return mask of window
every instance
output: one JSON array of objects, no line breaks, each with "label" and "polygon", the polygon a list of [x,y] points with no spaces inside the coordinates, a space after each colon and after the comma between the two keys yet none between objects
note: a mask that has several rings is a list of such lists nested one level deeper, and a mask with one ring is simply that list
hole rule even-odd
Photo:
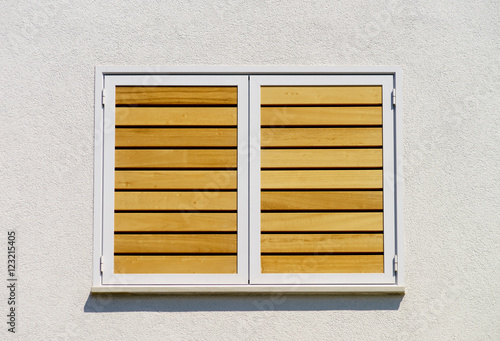
[{"label": "window", "polygon": [[184,291],[242,292],[278,290],[307,292],[321,291],[402,292],[401,229],[398,211],[401,172],[399,160],[400,114],[396,91],[400,81],[394,69],[356,71],[336,70],[292,70],[286,74],[283,70],[194,70],[174,69],[149,71],[133,68],[103,67],[96,70],[95,261],[93,291],[167,292]]}]

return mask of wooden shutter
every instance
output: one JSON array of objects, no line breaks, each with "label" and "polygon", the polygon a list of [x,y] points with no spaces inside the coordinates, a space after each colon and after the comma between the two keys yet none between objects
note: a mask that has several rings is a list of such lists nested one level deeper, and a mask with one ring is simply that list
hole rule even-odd
[{"label": "wooden shutter", "polygon": [[117,86],[115,96],[115,133],[114,256],[114,272],[118,274],[228,274],[237,272],[237,86]]},{"label": "wooden shutter", "polygon": [[384,269],[383,189],[382,86],[261,86],[261,118],[261,273],[383,273]]},{"label": "wooden shutter", "polygon": [[312,68],[287,74],[288,68],[258,72],[250,67],[249,73],[214,71],[198,74],[160,69],[132,69],[122,74],[115,68],[101,68],[96,71],[96,100],[94,190],[95,214],[94,287],[123,291],[187,292],[232,290],[238,292],[278,290],[311,292],[315,291],[374,290],[374,285],[403,284],[399,276],[404,267],[400,257],[402,237],[400,231],[401,211],[401,136],[400,97],[396,98],[396,83],[401,81],[392,69],[346,70],[342,68],[328,71]]}]

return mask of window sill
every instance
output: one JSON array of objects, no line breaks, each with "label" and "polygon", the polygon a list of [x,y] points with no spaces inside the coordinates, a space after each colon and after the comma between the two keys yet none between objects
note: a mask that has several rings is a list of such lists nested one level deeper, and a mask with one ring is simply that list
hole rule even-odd
[{"label": "window sill", "polygon": [[294,294],[405,294],[405,286],[389,285],[302,285],[298,286],[290,285],[173,285],[171,286],[95,286],[90,290],[94,294],[114,293],[133,294],[191,294],[195,293],[200,294],[267,294],[271,293]]}]

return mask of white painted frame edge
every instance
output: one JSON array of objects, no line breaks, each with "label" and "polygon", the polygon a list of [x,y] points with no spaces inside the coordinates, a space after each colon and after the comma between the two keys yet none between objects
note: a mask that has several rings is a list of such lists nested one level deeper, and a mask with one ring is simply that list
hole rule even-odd
[{"label": "white painted frame edge", "polygon": [[271,293],[288,294],[405,294],[405,287],[397,285],[297,285],[206,285],[158,286],[131,286],[96,286],[91,288],[91,292],[95,294],[113,293],[134,294],[232,294],[267,294]]},{"label": "white painted frame edge", "polygon": [[402,89],[403,85],[402,74],[402,69],[399,67],[394,75],[394,89],[396,89],[396,98],[394,110],[394,122],[395,140],[394,144],[395,166],[395,192],[396,198],[395,202],[396,226],[396,254],[398,257],[398,270],[396,274],[397,284],[401,286],[405,286],[404,277],[405,270],[404,245],[403,212],[404,189],[403,164],[403,120],[402,116],[403,110],[403,98]]},{"label": "white painted frame edge", "polygon": [[103,121],[104,113],[104,109],[102,105],[102,98],[101,92],[104,87],[104,73],[98,72],[98,68],[96,68],[95,77],[95,93],[94,104],[95,108],[94,129],[94,172],[93,176],[94,182],[94,208],[93,206],[94,214],[93,247],[93,257],[92,280],[93,286],[98,286],[102,285],[101,281],[100,260],[102,253],[102,197],[103,189],[102,185],[103,175],[103,170],[102,166],[103,158],[103,134],[104,125]]},{"label": "white painted frame edge", "polygon": [[231,75],[229,74],[251,75],[255,74],[284,75],[315,74],[376,74],[380,75],[387,74],[401,74],[402,70],[400,66],[117,66],[96,66],[96,73],[109,74],[129,75],[138,74],[151,74],[166,75],[181,74],[185,75],[222,74]]}]

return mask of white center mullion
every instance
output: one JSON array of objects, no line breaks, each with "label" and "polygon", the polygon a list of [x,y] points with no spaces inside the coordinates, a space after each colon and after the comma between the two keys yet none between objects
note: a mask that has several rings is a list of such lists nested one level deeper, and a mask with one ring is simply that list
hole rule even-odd
[{"label": "white center mullion", "polygon": [[250,233],[250,245],[249,249],[250,267],[250,283],[255,282],[260,275],[261,269],[261,259],[260,255],[261,245],[260,231],[261,217],[261,183],[260,179],[261,173],[260,124],[261,126],[260,107],[260,85],[257,78],[250,76],[250,96],[249,100],[250,106],[250,118],[249,123],[250,127],[249,146],[250,171],[249,178],[249,201],[250,223],[249,227]]}]

